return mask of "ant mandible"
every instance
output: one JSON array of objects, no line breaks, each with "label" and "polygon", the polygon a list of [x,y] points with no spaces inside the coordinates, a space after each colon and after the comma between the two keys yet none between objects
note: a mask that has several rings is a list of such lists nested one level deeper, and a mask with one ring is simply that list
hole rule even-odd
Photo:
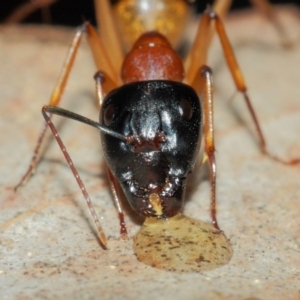
[{"label": "ant mandible", "polygon": [[[103,153],[106,161],[108,178],[119,216],[121,238],[127,238],[127,231],[119,193],[119,186],[121,186],[133,210],[147,218],[168,219],[177,215],[183,206],[187,175],[193,171],[200,145],[203,130],[205,144],[204,149],[210,169],[211,197],[211,217],[213,226],[219,230],[216,214],[216,166],[214,140],[212,71],[205,63],[209,44],[211,23],[215,24],[217,33],[220,39],[226,60],[237,89],[243,96],[257,131],[261,151],[275,161],[290,165],[300,163],[299,159],[286,161],[270,153],[267,149],[265,139],[248,95],[246,85],[220,18],[214,9],[207,8],[201,19],[194,44],[188,54],[184,64],[167,39],[156,31],[146,32],[139,37],[128,54],[123,57],[109,2],[102,0],[96,8],[105,27],[100,25],[100,36],[88,22],[84,23],[75,34],[65,63],[48,105],[42,108],[42,113],[46,121],[39,137],[29,169],[15,189],[26,183],[36,168],[40,146],[43,141],[46,129],[49,125],[71,169],[86,200],[98,230],[101,242],[106,248],[107,240],[83,183],[51,119],[52,114],[74,119],[94,127],[100,130]],[[86,33],[98,71],[95,76],[97,98],[100,108],[100,121],[96,122],[74,113],[58,107],[82,37]],[[185,1],[176,1],[183,8],[187,7]],[[220,12],[225,12],[223,7]]]}]

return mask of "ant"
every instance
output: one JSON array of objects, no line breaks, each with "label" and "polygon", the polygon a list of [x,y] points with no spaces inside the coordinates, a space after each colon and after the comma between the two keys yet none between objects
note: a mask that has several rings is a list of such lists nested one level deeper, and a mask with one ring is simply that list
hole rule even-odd
[{"label": "ant", "polygon": [[[226,60],[237,89],[243,96],[257,131],[261,151],[275,161],[289,165],[299,164],[300,159],[285,160],[270,153],[267,148],[264,136],[247,92],[247,88],[221,20],[214,9],[208,8],[201,19],[194,44],[188,54],[184,64],[165,36],[155,30],[144,33],[137,39],[132,48],[124,58],[119,44],[110,6],[108,1],[102,1],[98,10],[101,18],[106,26],[100,27],[100,37],[92,26],[86,21],[76,32],[60,76],[50,99],[49,105],[43,107],[42,112],[45,122],[34,152],[30,166],[15,189],[26,183],[35,170],[38,160],[39,151],[48,126],[51,130],[64,155],[85,198],[97,228],[102,246],[107,247],[107,240],[92,203],[83,183],[51,119],[52,114],[76,120],[96,128],[100,131],[102,147],[107,166],[108,179],[119,217],[121,238],[128,239],[119,189],[121,187],[132,209],[148,220],[167,220],[177,218],[183,205],[187,178],[194,168],[199,150],[203,132],[205,157],[210,169],[211,197],[210,209],[214,233],[221,234],[216,215],[216,166],[214,138],[212,70],[205,64],[210,37],[208,33],[213,22],[219,36]],[[99,123],[74,113],[58,107],[82,37],[86,33],[98,71],[94,77],[96,84],[96,95],[100,110]],[[178,1],[182,7],[187,7],[185,1]]]}]

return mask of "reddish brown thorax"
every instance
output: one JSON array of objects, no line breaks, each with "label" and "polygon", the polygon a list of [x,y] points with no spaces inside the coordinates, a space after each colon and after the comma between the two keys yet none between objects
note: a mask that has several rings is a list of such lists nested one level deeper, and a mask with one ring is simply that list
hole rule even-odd
[{"label": "reddish brown thorax", "polygon": [[149,32],[144,34],[137,40],[132,49],[127,55],[124,60],[121,73],[124,83],[152,80],[168,80],[181,82],[184,77],[184,70],[182,62],[178,54],[173,50],[171,45],[165,37],[157,32]]}]

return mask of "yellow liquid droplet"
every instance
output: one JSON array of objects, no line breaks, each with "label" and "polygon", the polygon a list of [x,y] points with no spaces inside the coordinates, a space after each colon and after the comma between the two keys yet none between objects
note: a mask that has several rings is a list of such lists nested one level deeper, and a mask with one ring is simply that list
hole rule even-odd
[{"label": "yellow liquid droplet", "polygon": [[138,259],[145,264],[161,269],[179,272],[198,272],[211,270],[226,264],[230,261],[232,254],[232,248],[229,241],[223,233],[207,223],[187,217],[181,214],[179,214],[169,219],[165,219],[147,218],[139,233],[134,238],[134,245],[133,247]]}]

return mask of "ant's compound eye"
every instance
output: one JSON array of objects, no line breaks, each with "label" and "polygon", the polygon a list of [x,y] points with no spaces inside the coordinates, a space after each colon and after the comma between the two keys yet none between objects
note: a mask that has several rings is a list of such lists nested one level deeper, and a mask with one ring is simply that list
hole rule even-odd
[{"label": "ant's compound eye", "polygon": [[181,99],[179,103],[179,112],[182,118],[186,120],[190,120],[191,119],[193,114],[193,110],[191,104],[185,99]]},{"label": "ant's compound eye", "polygon": [[106,126],[109,126],[112,122],[114,116],[115,110],[115,108],[113,104],[110,104],[106,109],[104,113],[104,122]]}]

